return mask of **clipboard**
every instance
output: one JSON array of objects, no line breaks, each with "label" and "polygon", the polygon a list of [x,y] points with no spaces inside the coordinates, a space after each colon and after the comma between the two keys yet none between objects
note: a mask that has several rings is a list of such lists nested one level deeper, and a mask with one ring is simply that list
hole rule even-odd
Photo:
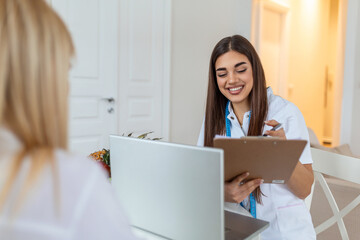
[{"label": "clipboard", "polygon": [[307,143],[307,140],[287,140],[270,137],[245,137],[241,138],[214,138],[214,147],[219,148],[224,150],[224,177],[225,181],[230,181],[241,173],[249,172],[250,174],[247,179],[263,178],[264,183],[278,183],[282,184],[287,182],[291,176],[300,157]]}]

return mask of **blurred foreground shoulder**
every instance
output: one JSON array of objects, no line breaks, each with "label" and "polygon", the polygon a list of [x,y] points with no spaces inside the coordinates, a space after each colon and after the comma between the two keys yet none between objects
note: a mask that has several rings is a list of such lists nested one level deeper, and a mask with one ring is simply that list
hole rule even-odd
[{"label": "blurred foreground shoulder", "polygon": [[[121,206],[121,202],[118,200],[106,174],[102,167],[93,160],[73,154],[67,153],[59,150],[56,154],[59,164],[59,174],[61,177],[61,186],[68,186],[73,195],[77,195],[76,198],[72,197],[76,205],[74,210],[71,238],[74,239],[129,239],[127,240],[137,239],[132,232],[127,218]],[[67,191],[66,189],[61,189]]]}]

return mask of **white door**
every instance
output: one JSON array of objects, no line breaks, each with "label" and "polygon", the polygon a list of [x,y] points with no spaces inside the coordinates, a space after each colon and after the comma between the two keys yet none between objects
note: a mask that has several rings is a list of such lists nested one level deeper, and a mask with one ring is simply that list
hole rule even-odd
[{"label": "white door", "polygon": [[76,57],[70,75],[70,116],[69,133],[70,139],[69,146],[71,150],[87,155],[97,150],[104,148],[108,148],[108,138],[109,134],[117,134],[117,105],[118,53],[118,0],[52,0],[51,3],[64,20],[69,28],[72,35],[76,50]]},{"label": "white door", "polygon": [[119,133],[126,133],[135,132],[135,135],[151,131],[155,132],[149,137],[161,137],[165,140],[168,140],[169,118],[169,98],[170,40],[170,24],[171,0],[120,0],[120,63],[119,67],[120,71],[119,92]]},{"label": "white door", "polygon": [[267,86],[271,87],[274,93],[283,97],[286,98],[288,94],[287,89],[287,64],[288,58],[287,54],[288,38],[288,31],[287,27],[288,23],[288,15],[289,7],[281,2],[277,2],[265,0],[262,1],[258,0],[255,3],[257,13],[255,18],[256,24],[255,23],[254,44],[256,49],[261,59],[265,74],[267,83]]}]

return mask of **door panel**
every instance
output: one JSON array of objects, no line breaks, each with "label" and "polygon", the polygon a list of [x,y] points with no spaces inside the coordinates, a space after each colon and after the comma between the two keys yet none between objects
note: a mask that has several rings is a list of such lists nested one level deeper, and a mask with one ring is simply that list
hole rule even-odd
[{"label": "door panel", "polygon": [[166,40],[167,26],[169,26],[169,18],[166,18],[167,11],[170,11],[168,0],[122,0],[120,7],[120,70],[119,95],[119,133],[125,133],[134,132],[139,134],[145,132],[154,131],[153,136],[167,138],[166,123],[164,115],[168,113],[166,107],[167,98],[165,92],[169,90],[165,87],[168,80],[165,71],[168,65],[166,54]]},{"label": "door panel", "polygon": [[[102,0],[52,0],[52,4],[65,21],[69,28],[72,35],[76,50],[76,54],[70,74],[70,116],[69,133],[70,139],[69,146],[71,150],[87,155],[92,152],[102,148],[108,147],[108,134],[117,134],[117,109],[116,105],[117,95],[117,83],[118,75],[117,71],[118,57],[118,1],[114,0],[100,1]],[[115,101],[108,101],[111,96]]]}]

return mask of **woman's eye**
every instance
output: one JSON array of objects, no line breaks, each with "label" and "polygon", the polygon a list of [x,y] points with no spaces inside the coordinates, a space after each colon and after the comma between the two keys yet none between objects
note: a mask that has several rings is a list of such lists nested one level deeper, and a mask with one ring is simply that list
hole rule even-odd
[{"label": "woman's eye", "polygon": [[226,75],[226,73],[222,74],[218,74],[218,77],[225,77]]},{"label": "woman's eye", "polygon": [[237,70],[238,73],[241,73],[246,71],[248,69],[244,69],[240,70]]}]

